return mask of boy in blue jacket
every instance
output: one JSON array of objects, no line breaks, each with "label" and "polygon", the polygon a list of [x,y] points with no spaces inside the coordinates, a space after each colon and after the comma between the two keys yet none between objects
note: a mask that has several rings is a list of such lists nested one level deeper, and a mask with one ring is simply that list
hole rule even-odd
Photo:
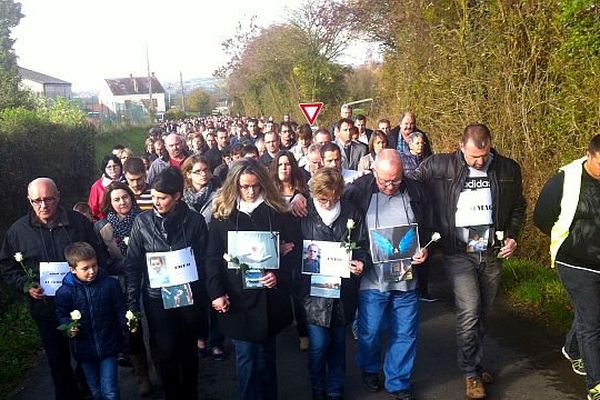
[{"label": "boy in blue jacket", "polygon": [[81,365],[94,399],[119,399],[117,355],[123,350],[126,327],[124,298],[118,281],[99,268],[95,251],[87,242],[75,242],[66,248],[65,257],[72,271],[64,277],[62,286],[57,290],[55,300],[57,317],[61,325],[70,325],[73,321],[71,313],[78,310],[80,317],[77,326],[67,331],[73,356]]}]

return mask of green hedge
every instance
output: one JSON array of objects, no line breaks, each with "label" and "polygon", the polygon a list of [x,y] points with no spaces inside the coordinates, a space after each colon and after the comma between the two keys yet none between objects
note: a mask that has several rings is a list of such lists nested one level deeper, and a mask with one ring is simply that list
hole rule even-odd
[{"label": "green hedge", "polygon": [[[3,164],[2,175],[3,189],[0,193],[0,231],[2,239],[7,228],[17,219],[28,211],[29,207],[26,199],[28,182],[40,176],[52,177],[59,187],[63,205],[69,207],[84,194],[87,193],[96,173],[94,156],[94,142],[95,130],[91,125],[78,123],[59,124],[52,122],[48,114],[19,108],[0,111],[0,158]],[[9,291],[0,289],[0,311],[5,307]]]}]

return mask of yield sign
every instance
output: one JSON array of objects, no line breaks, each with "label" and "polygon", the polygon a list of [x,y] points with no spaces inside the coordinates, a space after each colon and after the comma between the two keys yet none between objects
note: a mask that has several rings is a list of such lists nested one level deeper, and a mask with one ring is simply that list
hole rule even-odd
[{"label": "yield sign", "polygon": [[310,125],[313,125],[324,105],[324,103],[320,102],[313,103],[299,103],[299,107]]}]

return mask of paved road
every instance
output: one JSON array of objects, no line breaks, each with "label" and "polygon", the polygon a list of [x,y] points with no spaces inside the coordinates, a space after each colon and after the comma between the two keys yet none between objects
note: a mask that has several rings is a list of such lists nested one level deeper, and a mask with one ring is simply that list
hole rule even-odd
[{"label": "paved road", "polygon": [[[499,304],[490,321],[486,355],[486,366],[496,376],[496,383],[488,387],[488,399],[524,400],[535,399],[556,400],[581,399],[585,398],[583,378],[573,374],[568,363],[560,354],[561,337],[547,328],[515,316]],[[442,271],[432,271],[433,288],[441,301],[430,304],[421,304],[421,325],[417,365],[414,377],[414,389],[418,399],[464,399],[464,384],[455,362],[454,318],[451,294],[445,284]],[[281,400],[310,400],[310,385],[308,380],[306,354],[298,350],[296,333],[292,327],[278,336],[278,365]],[[231,355],[227,361],[220,362],[204,359],[200,361],[200,400],[224,400],[235,399],[236,387],[234,360]],[[42,356],[39,363],[30,372],[23,385],[8,398],[15,400],[47,399],[52,389],[46,360]],[[360,378],[360,373],[353,361],[356,345],[349,334],[347,358],[348,362],[345,399],[350,400],[390,399],[385,393],[370,394],[363,389]],[[121,395],[124,400],[137,398],[133,374],[130,368],[120,370]],[[151,399],[161,399],[158,391]]]}]

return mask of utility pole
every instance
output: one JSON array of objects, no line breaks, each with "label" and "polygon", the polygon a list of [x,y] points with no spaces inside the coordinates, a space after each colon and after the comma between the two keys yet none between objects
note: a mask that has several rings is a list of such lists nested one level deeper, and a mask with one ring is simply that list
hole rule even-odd
[{"label": "utility pole", "polygon": [[185,103],[184,87],[183,84],[182,73],[180,70],[180,81],[181,99],[181,107],[183,112],[186,112]]}]

